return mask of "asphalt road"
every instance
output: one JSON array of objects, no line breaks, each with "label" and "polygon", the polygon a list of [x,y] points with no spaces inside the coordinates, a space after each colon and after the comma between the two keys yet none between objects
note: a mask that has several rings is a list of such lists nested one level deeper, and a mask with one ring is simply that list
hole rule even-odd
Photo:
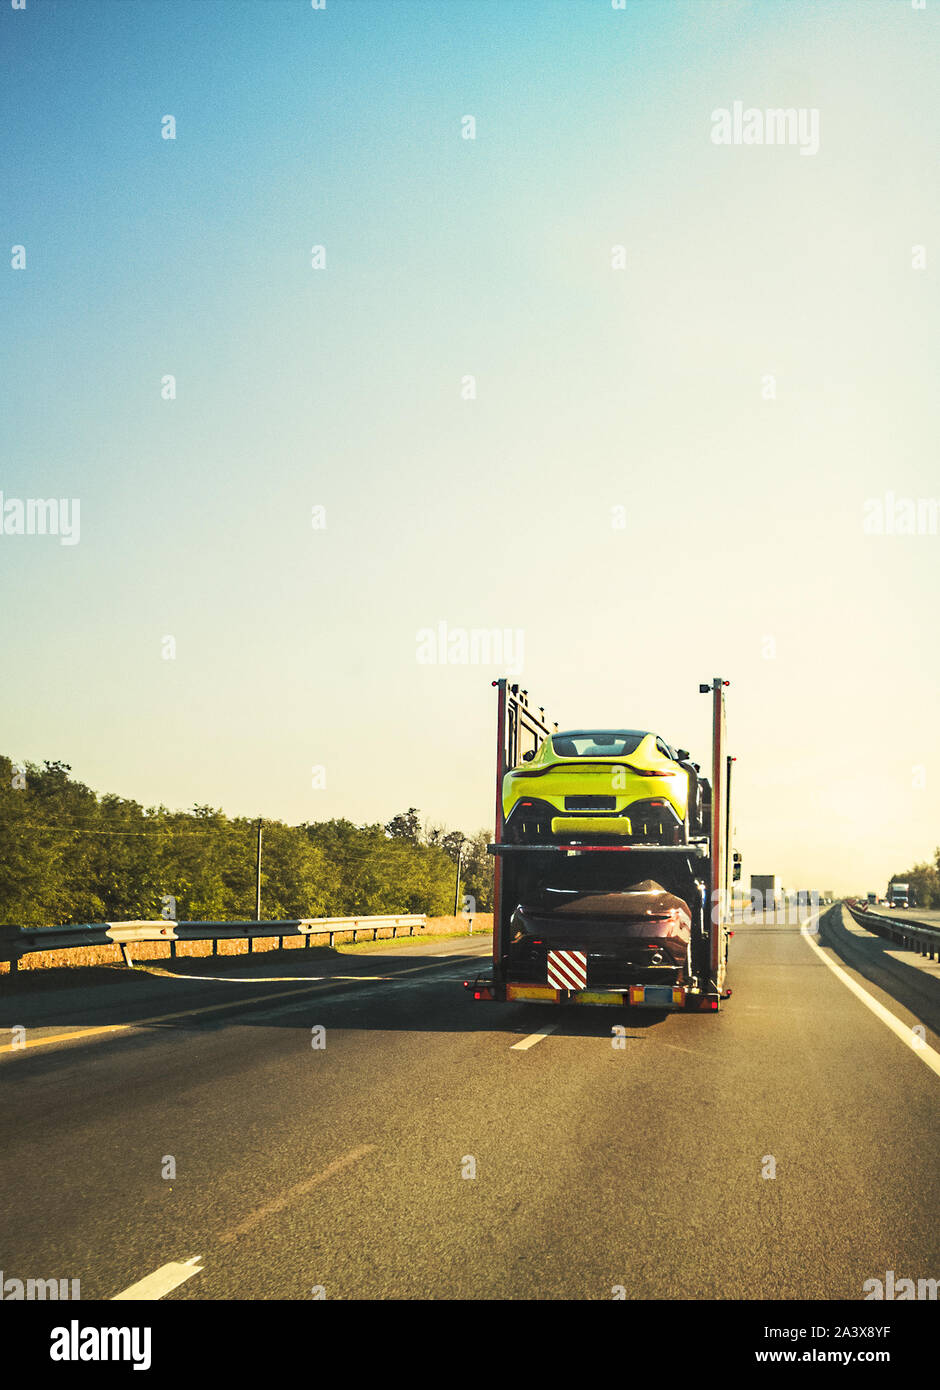
[{"label": "asphalt road", "polygon": [[[846,931],[838,908],[825,910],[821,951],[900,1022],[901,1037],[864,1004],[793,925],[738,925],[731,949],[732,998],[716,1016],[474,1003],[459,984],[489,942],[390,943],[388,952],[314,960],[257,957],[240,971],[277,980],[180,979],[142,974],[98,990],[8,994],[0,1002],[3,1027],[22,1023],[28,1047],[0,1055],[5,1125],[0,1175],[6,1197],[0,1253],[3,1278],[80,1278],[82,1299],[111,1298],[172,1265],[199,1270],[163,1294],[168,1300],[309,1299],[316,1288],[332,1299],[610,1299],[621,1286],[628,1299],[861,1299],[867,1278],[938,1277],[937,1072],[924,1062],[940,1048],[939,983],[868,934]],[[906,1044],[915,1025],[923,1026],[926,1048]],[[612,1024],[624,1027],[623,1046],[612,1047]],[[313,1048],[314,1027],[325,1028],[325,1048]],[[171,1269],[153,1293],[181,1277]],[[176,1178],[160,1176],[172,1155]]]}]

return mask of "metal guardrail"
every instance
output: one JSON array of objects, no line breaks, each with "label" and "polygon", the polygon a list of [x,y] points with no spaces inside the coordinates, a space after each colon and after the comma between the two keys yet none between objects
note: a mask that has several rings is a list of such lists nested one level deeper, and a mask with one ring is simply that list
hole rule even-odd
[{"label": "metal guardrail", "polygon": [[940,929],[929,925],[896,918],[889,918],[873,912],[869,908],[846,901],[845,905],[856,922],[878,934],[888,938],[907,949],[915,950],[933,961],[936,952],[940,956]]},{"label": "metal guardrail", "polygon": [[277,937],[280,950],[286,936],[304,936],[308,947],[313,936],[328,936],[331,948],[337,935],[351,931],[354,943],[358,931],[371,931],[373,940],[377,940],[379,929],[391,927],[393,939],[400,928],[407,928],[407,935],[414,936],[415,927],[425,928],[426,914],[403,914],[311,919],[227,922],[195,922],[160,919],[156,920],[30,928],[0,924],[0,961],[8,961],[12,973],[23,955],[43,951],[116,944],[120,946],[126,965],[133,966],[130,948],[133,944],[150,941],[169,941],[171,958],[176,956],[176,942],[210,940],[213,944],[212,954],[217,955],[218,940],[247,937],[249,953],[255,938]]}]

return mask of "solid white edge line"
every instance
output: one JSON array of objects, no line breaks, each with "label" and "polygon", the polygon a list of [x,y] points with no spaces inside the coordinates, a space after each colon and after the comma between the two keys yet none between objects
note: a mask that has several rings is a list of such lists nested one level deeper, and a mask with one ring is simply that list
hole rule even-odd
[{"label": "solid white edge line", "polygon": [[196,1266],[202,1257],[196,1256],[184,1262],[172,1262],[165,1265],[115,1296],[110,1301],[156,1301],[195,1275],[204,1271]]},{"label": "solid white edge line", "polygon": [[914,1034],[912,1026],[904,1024],[827,955],[812,938],[813,934],[807,929],[814,918],[810,917],[800,927],[801,936],[818,956],[867,1008],[878,1018],[922,1061],[936,1074],[940,1077],[940,1054],[928,1044]]},{"label": "solid white edge line", "polygon": [[510,1050],[526,1050],[537,1044],[546,1036],[556,1031],[560,1024],[558,1021],[544,1025],[541,1029],[512,1045]]}]

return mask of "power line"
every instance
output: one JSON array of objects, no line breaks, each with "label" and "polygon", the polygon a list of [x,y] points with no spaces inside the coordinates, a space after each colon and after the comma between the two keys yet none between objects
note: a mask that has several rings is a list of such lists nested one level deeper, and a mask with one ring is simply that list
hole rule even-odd
[{"label": "power line", "polygon": [[62,833],[75,834],[128,835],[154,838],[163,835],[181,835],[192,836],[205,834],[206,830],[239,832],[239,827],[211,825],[202,830],[187,830],[174,827],[168,827],[164,829],[141,831],[136,830],[108,829],[16,821],[11,822],[0,822],[0,828],[7,829],[22,828],[26,829],[58,831]]},{"label": "power line", "polygon": [[[152,830],[112,829],[15,820],[0,822],[0,830],[24,829],[56,832],[66,834],[83,834],[153,838],[171,835],[188,837],[224,833],[239,835],[256,830],[257,821],[253,820],[241,826],[208,822],[198,830],[172,826]],[[413,841],[404,837],[387,837],[377,843],[344,845],[345,844],[323,845],[316,835],[307,834],[307,825],[291,826],[279,822],[267,823],[271,829],[279,826],[287,830],[304,834],[312,846],[327,854],[334,854],[338,859],[364,855],[372,855],[384,848],[403,849],[435,849],[451,857],[441,843],[430,844]],[[363,828],[356,827],[359,834],[367,833]]]}]

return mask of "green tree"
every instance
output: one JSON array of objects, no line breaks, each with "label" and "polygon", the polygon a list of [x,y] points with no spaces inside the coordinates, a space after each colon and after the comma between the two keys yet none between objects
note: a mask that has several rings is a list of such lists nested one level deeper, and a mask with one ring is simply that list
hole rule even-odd
[{"label": "green tree", "polygon": [[[20,768],[7,757],[0,757],[0,921],[28,925],[157,918],[175,901],[175,916],[181,920],[238,920],[254,915],[256,821],[229,817],[214,807],[199,804],[184,812],[149,806],[111,794],[99,795],[72,777],[69,765],[58,760]],[[357,826],[344,819],[297,826],[267,819],[263,824],[262,915],[271,919],[418,912],[442,916],[452,911],[455,861],[463,845],[463,891],[476,897],[478,910],[487,911],[492,901],[492,864],[487,855],[485,831],[468,841],[462,832],[435,826],[422,838],[419,812],[413,806],[385,824]]]},{"label": "green tree", "polygon": [[420,815],[416,808],[412,807],[405,812],[397,814],[384,827],[387,835],[391,838],[400,838],[408,840],[415,844],[419,844],[421,833]]},{"label": "green tree", "polygon": [[937,865],[921,863],[904,872],[893,874],[889,882],[889,886],[896,882],[908,883],[916,906],[923,908],[940,907],[940,850],[936,850]]},{"label": "green tree", "polygon": [[463,879],[462,894],[473,897],[478,912],[492,912],[494,899],[493,857],[488,854],[487,849],[491,837],[488,831],[482,829],[465,843],[463,857]]}]

